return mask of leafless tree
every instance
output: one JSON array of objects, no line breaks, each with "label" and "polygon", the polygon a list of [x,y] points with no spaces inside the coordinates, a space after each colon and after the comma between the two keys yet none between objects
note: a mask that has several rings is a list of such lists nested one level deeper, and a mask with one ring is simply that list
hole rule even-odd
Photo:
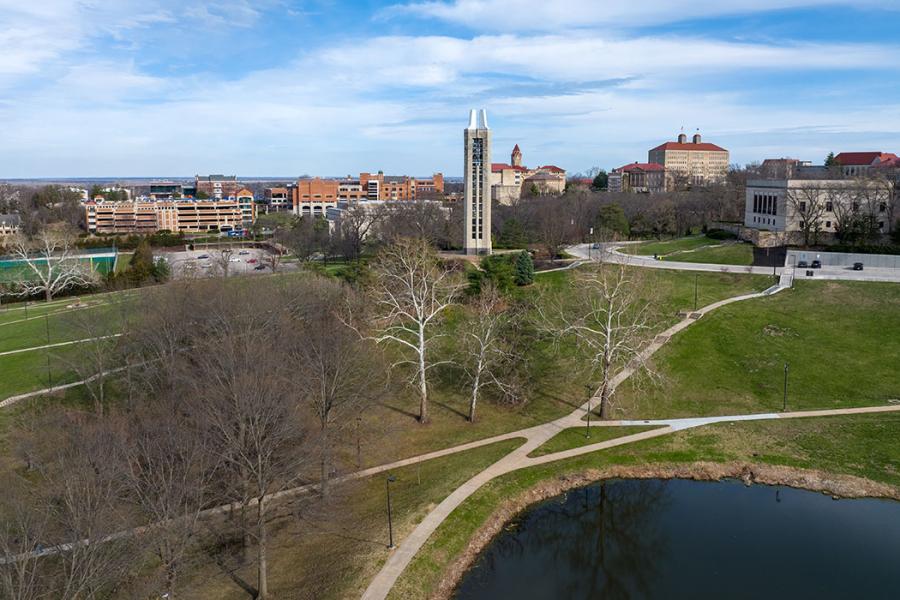
[{"label": "leafless tree", "polygon": [[386,217],[389,210],[383,205],[378,205],[374,207],[368,207],[353,202],[341,214],[339,228],[340,241],[345,258],[358,261],[361,256],[364,242]]},{"label": "leafless tree", "polygon": [[48,589],[46,567],[39,555],[41,544],[46,542],[46,538],[48,525],[45,512],[38,498],[28,491],[26,483],[16,476],[11,475],[0,481],[0,485],[4,491],[0,498],[0,577],[0,597],[16,600],[38,600],[51,597]]},{"label": "leafless tree", "polygon": [[97,284],[97,277],[83,261],[77,257],[76,238],[75,232],[68,226],[61,224],[47,225],[31,238],[22,233],[14,235],[9,244],[12,255],[21,262],[23,273],[16,283],[21,296],[42,294],[48,302],[57,294],[73,287],[87,287]]},{"label": "leafless tree", "polygon": [[281,264],[283,257],[282,249],[277,246],[269,249],[265,254],[264,258],[265,264],[267,264],[273,273],[277,272]]},{"label": "leafless tree", "polygon": [[483,388],[494,387],[505,395],[515,394],[515,388],[506,382],[501,374],[510,370],[511,364],[515,359],[515,354],[504,338],[504,331],[512,317],[504,299],[492,284],[483,284],[480,294],[472,302],[472,318],[467,321],[465,326],[462,363],[471,385],[468,420],[475,422],[476,408]]},{"label": "leafless tree", "polygon": [[371,337],[379,344],[394,344],[404,357],[394,365],[409,364],[414,366],[414,380],[418,387],[420,403],[419,420],[422,424],[428,422],[428,403],[427,372],[438,363],[432,362],[429,351],[432,342],[435,338],[434,330],[447,308],[453,305],[462,288],[462,282],[457,273],[445,268],[430,245],[422,239],[402,239],[383,249],[373,265],[373,280],[369,290],[376,311],[375,332]]},{"label": "leafless tree", "polygon": [[789,209],[797,215],[800,220],[798,225],[804,237],[804,247],[813,244],[818,244],[824,218],[827,212],[827,195],[818,185],[805,185],[801,187],[790,188],[786,196],[786,201]]},{"label": "leafless tree", "polygon": [[179,573],[198,532],[200,515],[211,495],[210,481],[217,473],[217,458],[210,450],[207,439],[191,420],[168,402],[161,402],[158,397],[156,403],[148,403],[131,415],[123,433],[120,458],[126,498],[136,508],[144,521],[151,524],[141,536],[141,541],[152,548],[163,572],[163,586],[169,598],[176,598]]},{"label": "leafless tree", "polygon": [[554,260],[558,257],[563,246],[570,240],[570,236],[573,229],[574,221],[573,217],[560,210],[558,199],[548,198],[543,198],[529,201],[531,208],[530,221],[535,224],[536,239],[545,250],[549,260]]},{"label": "leafless tree", "polygon": [[446,247],[448,239],[448,216],[439,203],[432,201],[415,201],[413,202],[397,202],[385,207],[385,213],[378,223],[378,238],[385,243],[390,243],[394,240],[402,238],[419,238],[439,247]]},{"label": "leafless tree", "polygon": [[577,271],[570,295],[566,298],[551,304],[554,308],[552,313],[543,312],[545,328],[558,337],[572,336],[590,357],[592,374],[600,378],[600,418],[610,417],[611,383],[616,371],[630,364],[635,367],[645,367],[642,351],[652,337],[652,301],[649,288],[644,282],[643,270],[609,262],[602,262],[594,269]]},{"label": "leafless tree", "polygon": [[255,504],[255,520],[245,531],[255,539],[257,547],[258,599],[268,598],[268,531],[270,494],[294,485],[303,474],[301,467],[310,459],[311,432],[303,419],[283,367],[282,340],[277,337],[289,324],[282,321],[283,312],[252,310],[259,302],[259,290],[235,284],[222,287],[221,292],[207,308],[214,315],[202,339],[198,340],[182,368],[182,380],[190,391],[192,400],[198,402],[213,449],[220,458],[229,492],[242,508],[242,515]]},{"label": "leafless tree", "polygon": [[349,430],[355,423],[353,416],[364,409],[367,403],[376,397],[382,387],[369,341],[360,339],[337,312],[354,299],[344,298],[347,294],[337,282],[317,277],[306,280],[296,291],[304,297],[298,309],[298,324],[286,331],[287,343],[286,349],[287,370],[294,382],[293,388],[299,391],[304,408],[309,408],[317,420],[321,487],[325,495],[332,466],[334,437],[339,432]]}]

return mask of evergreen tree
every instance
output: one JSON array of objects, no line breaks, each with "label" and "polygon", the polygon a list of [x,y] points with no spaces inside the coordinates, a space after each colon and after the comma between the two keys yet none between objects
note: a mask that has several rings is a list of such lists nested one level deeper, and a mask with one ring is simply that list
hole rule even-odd
[{"label": "evergreen tree", "polygon": [[130,261],[128,271],[128,276],[134,284],[141,284],[155,275],[156,267],[151,247],[148,239],[144,238],[140,240]]},{"label": "evergreen tree", "polygon": [[606,190],[608,186],[608,175],[606,171],[601,169],[594,178],[592,184],[591,188],[597,191]]},{"label": "evergreen tree", "polygon": [[829,167],[838,166],[838,164],[836,160],[835,161],[835,156],[834,152],[830,152],[827,156],[824,163],[824,166]]},{"label": "evergreen tree", "polygon": [[530,253],[524,250],[517,256],[515,267],[515,281],[517,285],[522,286],[529,285],[534,282],[534,265]]}]

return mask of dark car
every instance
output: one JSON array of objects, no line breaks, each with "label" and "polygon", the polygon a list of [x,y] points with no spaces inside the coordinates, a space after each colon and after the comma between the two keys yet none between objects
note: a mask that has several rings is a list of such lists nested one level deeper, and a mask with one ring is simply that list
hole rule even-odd
[{"label": "dark car", "polygon": [[802,260],[797,263],[797,268],[804,269],[809,268],[809,265],[807,261],[803,260]]},{"label": "dark car", "polygon": [[266,269],[266,266],[262,264],[261,264],[254,266],[254,270],[262,270]]},{"label": "dark car", "polygon": [[815,269],[819,269],[822,268],[822,264],[820,260],[813,260],[811,263],[811,268]]},{"label": "dark car", "polygon": [[863,271],[864,267],[863,263],[861,262],[855,262],[853,265],[852,270],[857,271]]}]

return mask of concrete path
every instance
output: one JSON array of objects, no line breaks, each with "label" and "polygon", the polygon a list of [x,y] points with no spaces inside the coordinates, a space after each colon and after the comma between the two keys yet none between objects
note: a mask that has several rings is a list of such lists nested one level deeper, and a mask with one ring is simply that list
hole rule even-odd
[{"label": "concrete path", "polygon": [[88,338],[63,342],[48,344],[40,346],[20,349],[0,352],[0,357],[10,355],[27,352],[60,347],[77,344],[106,339],[121,337],[123,334],[119,333],[93,338]]}]

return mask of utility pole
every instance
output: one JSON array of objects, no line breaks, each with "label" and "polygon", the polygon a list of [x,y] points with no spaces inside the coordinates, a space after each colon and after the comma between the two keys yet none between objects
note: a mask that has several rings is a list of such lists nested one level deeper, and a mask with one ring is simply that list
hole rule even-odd
[{"label": "utility pole", "polygon": [[593,388],[589,382],[586,386],[588,395],[587,406],[587,416],[585,437],[590,439],[591,406],[591,402],[593,397]]},{"label": "utility pole", "polygon": [[698,307],[698,284],[699,274],[697,273],[695,274],[694,305],[694,311],[696,311]]},{"label": "utility pole", "polygon": [[788,363],[784,363],[784,376],[783,399],[783,407],[782,412],[786,412],[788,381],[789,367]]},{"label": "utility pole", "polygon": [[386,480],[387,504],[387,511],[389,531],[389,542],[388,549],[394,549],[395,547],[393,542],[392,523],[392,514],[391,493],[390,484],[396,481],[395,476],[389,475]]}]

